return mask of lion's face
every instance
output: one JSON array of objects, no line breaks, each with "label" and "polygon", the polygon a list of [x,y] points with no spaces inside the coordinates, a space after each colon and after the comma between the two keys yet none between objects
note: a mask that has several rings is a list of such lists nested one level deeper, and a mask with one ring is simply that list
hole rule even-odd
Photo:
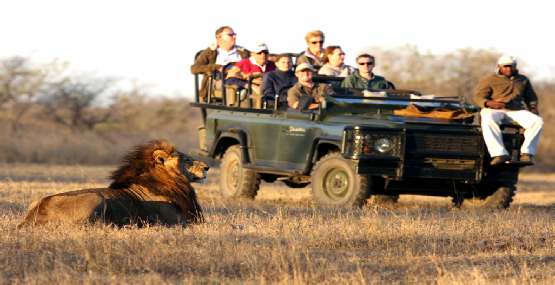
[{"label": "lion's face", "polygon": [[209,167],[206,163],[202,161],[196,160],[182,153],[179,153],[179,160],[181,172],[188,178],[190,182],[199,182],[207,178],[207,172]]},{"label": "lion's face", "polygon": [[173,150],[170,154],[163,150],[156,150],[153,154],[155,161],[167,171],[176,175],[184,175],[191,182],[198,182],[206,178],[209,167],[206,163],[194,159],[185,154],[175,150]]}]

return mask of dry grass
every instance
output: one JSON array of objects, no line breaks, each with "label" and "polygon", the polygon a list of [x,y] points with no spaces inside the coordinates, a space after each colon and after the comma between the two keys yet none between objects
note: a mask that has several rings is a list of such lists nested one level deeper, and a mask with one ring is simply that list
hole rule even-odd
[{"label": "dry grass", "polygon": [[170,228],[158,227],[117,229],[103,226],[67,226],[15,229],[29,203],[43,195],[80,188],[104,186],[111,167],[79,167],[32,165],[0,165],[0,261],[0,283],[281,283],[347,283],[351,284],[390,283],[487,284],[555,283],[555,175],[523,175],[515,202],[509,210],[492,212],[469,209],[451,209],[448,198],[402,197],[398,205],[386,208],[370,206],[360,210],[341,210],[318,207],[312,204],[308,189],[290,189],[265,183],[256,201],[222,201],[214,183],[196,186],[207,220],[206,224],[185,228]]}]

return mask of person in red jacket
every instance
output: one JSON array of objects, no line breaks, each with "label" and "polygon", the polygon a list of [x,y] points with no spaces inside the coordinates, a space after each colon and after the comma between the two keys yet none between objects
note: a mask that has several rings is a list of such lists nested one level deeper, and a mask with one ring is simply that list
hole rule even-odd
[{"label": "person in red jacket", "polygon": [[235,85],[241,90],[248,87],[249,80],[251,81],[252,95],[251,95],[254,101],[254,108],[261,108],[261,92],[260,87],[262,83],[262,74],[272,71],[276,69],[274,62],[268,60],[269,51],[267,45],[261,42],[251,49],[251,57],[243,59],[235,64],[227,73],[227,77],[226,84]]}]

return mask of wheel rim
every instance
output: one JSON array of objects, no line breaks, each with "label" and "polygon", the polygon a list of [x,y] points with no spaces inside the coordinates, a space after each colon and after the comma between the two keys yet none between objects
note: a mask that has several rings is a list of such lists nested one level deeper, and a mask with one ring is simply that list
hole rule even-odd
[{"label": "wheel rim", "polygon": [[324,192],[330,199],[335,200],[339,200],[343,198],[348,194],[349,186],[349,178],[348,173],[340,169],[333,169],[327,173],[324,178],[324,185],[323,183]]},{"label": "wheel rim", "polygon": [[234,160],[229,163],[229,171],[227,174],[227,179],[226,183],[233,192],[235,192],[239,186],[239,179],[240,179],[239,175],[240,171],[239,170],[240,166],[239,165],[239,161],[235,160]]}]

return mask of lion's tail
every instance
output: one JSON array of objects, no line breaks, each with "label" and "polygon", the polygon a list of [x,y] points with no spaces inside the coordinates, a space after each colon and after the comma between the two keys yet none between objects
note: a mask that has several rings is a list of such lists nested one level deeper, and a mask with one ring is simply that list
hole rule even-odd
[{"label": "lion's tail", "polygon": [[17,226],[18,229],[29,225],[34,225],[39,212],[40,205],[41,199],[30,204],[27,215],[26,216],[23,221],[19,224]]}]

